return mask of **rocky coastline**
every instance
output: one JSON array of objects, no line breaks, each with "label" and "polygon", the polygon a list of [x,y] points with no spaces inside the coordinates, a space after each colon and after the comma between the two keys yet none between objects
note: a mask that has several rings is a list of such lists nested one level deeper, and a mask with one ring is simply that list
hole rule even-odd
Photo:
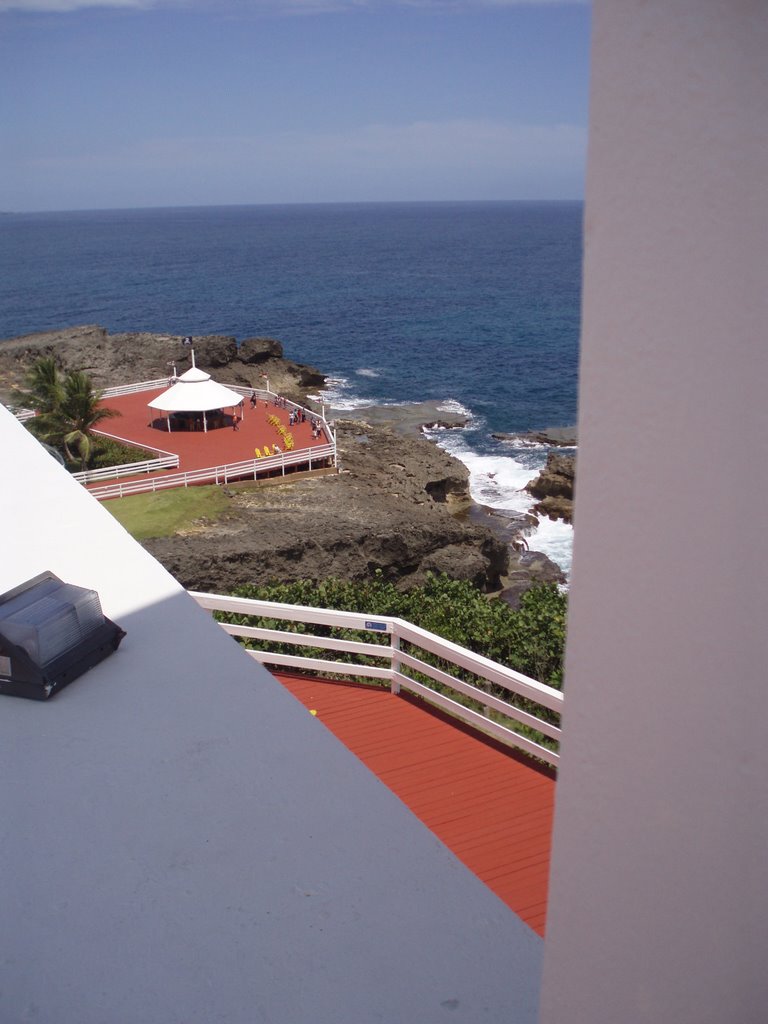
[{"label": "rocky coastline", "polygon": [[[201,521],[181,534],[143,542],[145,546],[186,588],[226,592],[236,585],[325,578],[364,579],[376,571],[405,588],[422,583],[429,571],[471,581],[487,593],[501,593],[512,605],[533,582],[564,579],[560,570],[541,553],[527,551],[520,539],[532,523],[524,518],[500,515],[471,503],[467,468],[419,433],[421,424],[461,425],[461,418],[438,413],[432,402],[422,406],[365,408],[357,418],[335,420],[340,472],[265,485],[238,485],[227,489],[229,500],[227,514],[213,522]],[[101,388],[164,376],[175,366],[179,374],[191,365],[191,348],[178,336],[141,333],[110,334],[99,326],[83,326],[0,341],[0,401],[10,406],[30,364],[42,356],[53,356],[62,370],[83,369]],[[194,337],[195,362],[221,382],[260,387],[267,376],[271,389],[312,407],[310,397],[326,380],[319,370],[285,359],[281,343],[272,338]]]}]

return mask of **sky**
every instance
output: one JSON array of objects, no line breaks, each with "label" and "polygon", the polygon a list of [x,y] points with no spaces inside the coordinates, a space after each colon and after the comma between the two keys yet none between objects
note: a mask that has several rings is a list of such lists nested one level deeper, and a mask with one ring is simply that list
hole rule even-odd
[{"label": "sky", "polygon": [[590,9],[585,0],[156,0],[0,0],[0,212],[230,204],[582,198],[586,152]]}]

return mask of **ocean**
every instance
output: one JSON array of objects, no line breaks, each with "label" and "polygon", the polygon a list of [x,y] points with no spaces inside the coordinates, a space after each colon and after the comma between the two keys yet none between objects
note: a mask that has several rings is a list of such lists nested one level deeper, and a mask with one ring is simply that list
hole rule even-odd
[{"label": "ocean", "polygon": [[[546,461],[547,446],[495,441],[491,434],[572,425],[576,420],[583,207],[580,202],[460,202],[213,207],[0,215],[0,338],[96,322],[109,330],[275,337],[282,341],[287,358],[315,365],[330,378],[324,399],[338,411],[432,399],[471,418],[466,429],[434,432],[436,442],[468,465],[473,500],[495,508],[525,510],[533,503],[522,488]],[[528,542],[569,571],[572,528],[545,520]]]}]

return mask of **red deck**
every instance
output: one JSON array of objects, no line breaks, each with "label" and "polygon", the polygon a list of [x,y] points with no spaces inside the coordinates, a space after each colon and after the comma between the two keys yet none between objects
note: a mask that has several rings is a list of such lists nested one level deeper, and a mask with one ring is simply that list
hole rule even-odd
[{"label": "red deck", "polygon": [[288,690],[308,708],[316,710],[318,718],[409,807],[415,815],[472,871],[538,934],[544,935],[555,784],[552,773],[474,731],[409,695],[394,696],[382,688],[275,673]]},{"label": "red deck", "polygon": [[99,433],[180,456],[179,468],[170,472],[185,472],[253,459],[255,447],[263,450],[266,444],[272,449],[276,441],[285,452],[285,444],[277,429],[268,422],[268,416],[276,415],[293,436],[295,450],[315,447],[329,442],[323,434],[318,440],[312,439],[311,420],[289,427],[289,411],[259,400],[255,409],[251,408],[249,398],[245,399],[243,407],[244,415],[237,431],[231,425],[206,431],[169,431],[165,428],[166,420],[157,412],[148,408],[148,403],[167,389],[160,389],[105,399],[102,404],[120,412],[120,418],[104,421]]}]

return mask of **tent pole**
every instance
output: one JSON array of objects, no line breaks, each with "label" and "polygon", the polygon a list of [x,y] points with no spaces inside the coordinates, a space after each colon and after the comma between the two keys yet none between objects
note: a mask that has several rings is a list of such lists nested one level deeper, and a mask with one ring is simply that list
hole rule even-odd
[{"label": "tent pole", "polygon": [[204,432],[207,432],[207,420],[205,410],[203,410],[203,412]]}]

